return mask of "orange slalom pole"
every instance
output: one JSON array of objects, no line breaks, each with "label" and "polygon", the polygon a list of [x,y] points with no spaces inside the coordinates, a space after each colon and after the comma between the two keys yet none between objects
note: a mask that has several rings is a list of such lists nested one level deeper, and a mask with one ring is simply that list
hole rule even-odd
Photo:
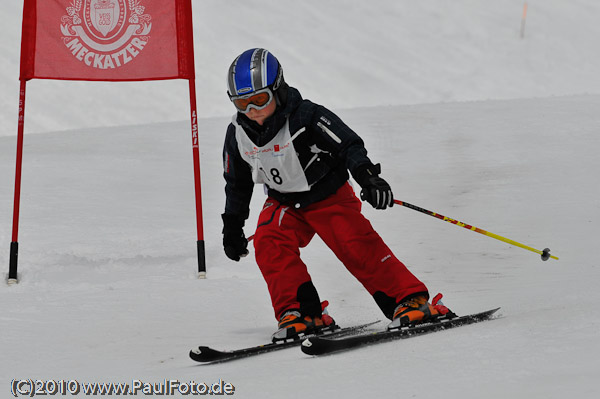
[{"label": "orange slalom pole", "polygon": [[550,249],[546,248],[543,250],[539,250],[520,243],[515,241],[467,224],[445,216],[425,209],[405,202],[394,199],[394,203],[431,216],[450,223],[470,230],[504,242],[539,254],[544,262],[550,258],[557,260],[559,260],[559,258],[550,254]]},{"label": "orange slalom pole", "polygon": [[522,40],[524,38],[524,34],[526,21],[527,15],[528,5],[526,1],[524,4],[522,17],[521,26],[520,36]]}]

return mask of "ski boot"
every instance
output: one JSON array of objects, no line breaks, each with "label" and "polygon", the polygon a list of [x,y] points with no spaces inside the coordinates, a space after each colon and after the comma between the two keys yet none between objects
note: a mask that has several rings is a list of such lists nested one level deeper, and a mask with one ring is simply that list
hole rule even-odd
[{"label": "ski boot", "polygon": [[272,335],[272,342],[295,340],[299,339],[304,336],[310,334],[316,334],[334,330],[338,328],[334,320],[327,312],[328,301],[321,302],[322,311],[322,315],[313,317],[309,316],[302,316],[299,310],[295,309],[291,309],[283,313],[278,325],[279,329]]},{"label": "ski boot", "polygon": [[392,321],[387,327],[388,330],[392,330],[407,327],[413,326],[417,324],[436,320],[442,316],[450,318],[454,314],[441,302],[442,294],[437,294],[434,298],[431,305],[428,301],[425,295],[413,297],[399,304],[395,309]]}]

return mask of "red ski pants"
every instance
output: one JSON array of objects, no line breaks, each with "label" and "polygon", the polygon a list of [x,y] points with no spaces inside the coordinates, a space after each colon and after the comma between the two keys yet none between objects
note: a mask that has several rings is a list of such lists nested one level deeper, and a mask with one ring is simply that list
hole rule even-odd
[{"label": "red ski pants", "polygon": [[319,236],[345,266],[359,281],[371,295],[380,294],[393,301],[392,306],[406,298],[419,293],[427,294],[427,287],[413,275],[402,262],[398,260],[360,211],[362,205],[348,182],[334,194],[324,200],[304,208],[298,209],[281,204],[269,196],[260,215],[254,241],[256,261],[267,284],[277,321],[286,309],[299,309],[300,305],[297,292],[300,286],[312,280],[300,256],[300,248],[307,246],[315,234]]}]

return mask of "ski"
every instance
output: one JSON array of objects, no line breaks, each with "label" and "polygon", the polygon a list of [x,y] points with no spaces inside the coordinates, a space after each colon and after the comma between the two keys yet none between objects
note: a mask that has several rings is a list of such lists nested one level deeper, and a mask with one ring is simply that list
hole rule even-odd
[{"label": "ski", "polygon": [[342,337],[347,335],[359,333],[371,326],[380,322],[380,320],[372,322],[338,329],[331,332],[325,332],[318,335],[308,335],[294,340],[290,340],[271,343],[250,347],[227,351],[220,351],[207,346],[201,346],[189,352],[189,356],[192,360],[203,363],[217,363],[239,359],[251,356],[275,351],[295,346],[299,346],[304,338],[322,336],[326,336],[330,338],[337,337]]},{"label": "ski", "polygon": [[363,346],[392,340],[396,339],[407,338],[423,334],[451,328],[475,323],[490,319],[490,317],[501,308],[497,308],[479,313],[456,317],[439,319],[433,322],[420,324],[395,330],[387,331],[387,330],[341,338],[315,336],[306,338],[301,345],[302,352],[309,355],[321,355],[357,348]]}]

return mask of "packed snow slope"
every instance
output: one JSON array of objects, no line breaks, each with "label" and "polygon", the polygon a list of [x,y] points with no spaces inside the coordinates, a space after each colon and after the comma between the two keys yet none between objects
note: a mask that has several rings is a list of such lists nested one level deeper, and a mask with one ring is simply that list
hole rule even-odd
[{"label": "packed snow slope", "polygon": [[[598,394],[600,316],[593,306],[600,301],[598,260],[594,256],[600,221],[599,158],[600,60],[597,45],[600,4],[594,0],[532,0],[523,40],[519,36],[523,1],[379,1],[377,9],[363,2],[271,1],[194,1],[199,102],[203,204],[208,280],[196,279],[194,190],[186,81],[120,84],[29,81],[23,172],[18,285],[0,284],[0,396],[9,396],[12,379],[76,380],[83,382],[159,383],[167,379],[212,383],[221,379],[234,385],[239,398],[392,398],[596,398]],[[541,261],[538,255],[402,207],[377,212],[365,204],[364,213],[400,259],[435,292],[445,293],[445,303],[460,315],[500,306],[500,318],[486,323],[321,358],[308,358],[297,348],[227,364],[202,366],[186,357],[192,347],[202,345],[231,349],[266,342],[276,326],[266,287],[251,255],[238,263],[226,259],[221,247],[221,217],[224,201],[221,153],[223,137],[232,109],[224,93],[225,70],[237,53],[254,46],[270,47],[283,63],[287,80],[310,99],[331,107],[364,138],[372,160],[383,164],[383,175],[400,199],[539,249],[550,247],[559,260]],[[0,267],[8,270],[14,178],[21,2],[2,4],[3,33],[0,47]],[[349,325],[383,318],[374,302],[317,237],[302,253],[317,288],[339,324]],[[264,196],[257,186],[245,234],[252,234]]]},{"label": "packed snow slope", "polygon": [[[251,255],[236,264],[222,254],[219,216],[224,202],[220,149],[226,118],[202,119],[202,169],[208,280],[196,280],[195,238],[192,163],[187,122],[90,129],[29,135],[26,146],[20,242],[21,282],[15,286],[0,285],[0,317],[1,389],[8,392],[12,378],[73,379],[104,382],[160,382],[166,378],[209,383],[222,379],[234,385],[239,398],[331,397],[358,398],[370,397],[531,398],[596,397],[597,392],[600,317],[592,304],[600,302],[598,261],[593,254],[597,244],[600,207],[597,179],[600,143],[598,114],[600,95],[352,109],[338,113],[364,137],[372,159],[383,164],[383,175],[394,188],[395,197],[540,249],[549,246],[560,260],[543,262],[538,255],[399,206],[380,212],[365,206],[364,212],[400,259],[435,292],[445,293],[446,304],[461,314],[502,306],[501,318],[490,322],[317,359],[307,357],[296,348],[233,363],[205,367],[191,362],[186,353],[197,344],[229,349],[266,342],[276,326],[265,285]],[[376,304],[317,237],[302,253],[322,297],[330,301],[330,312],[342,326],[382,318]],[[0,138],[0,242],[0,259],[7,270],[11,216],[14,137]],[[264,195],[258,186],[246,234],[252,234]]]},{"label": "packed snow slope", "polygon": [[[356,0],[343,2],[312,0],[193,0],[199,117],[228,116],[231,112],[225,92],[225,74],[231,61],[245,49],[260,46],[270,49],[283,63],[286,79],[303,89],[304,95],[337,109],[370,106],[534,97],[600,92],[598,38],[600,34],[600,3],[596,0],[527,0],[528,8],[524,39],[519,38],[524,0],[483,1],[479,0],[381,0],[376,3]],[[27,132],[35,132],[184,120],[188,114],[187,82],[108,83],[33,81],[28,84],[27,114],[35,116],[27,120]],[[3,26],[0,44],[0,135],[13,135],[16,129],[22,1],[2,1],[0,12]]]}]

